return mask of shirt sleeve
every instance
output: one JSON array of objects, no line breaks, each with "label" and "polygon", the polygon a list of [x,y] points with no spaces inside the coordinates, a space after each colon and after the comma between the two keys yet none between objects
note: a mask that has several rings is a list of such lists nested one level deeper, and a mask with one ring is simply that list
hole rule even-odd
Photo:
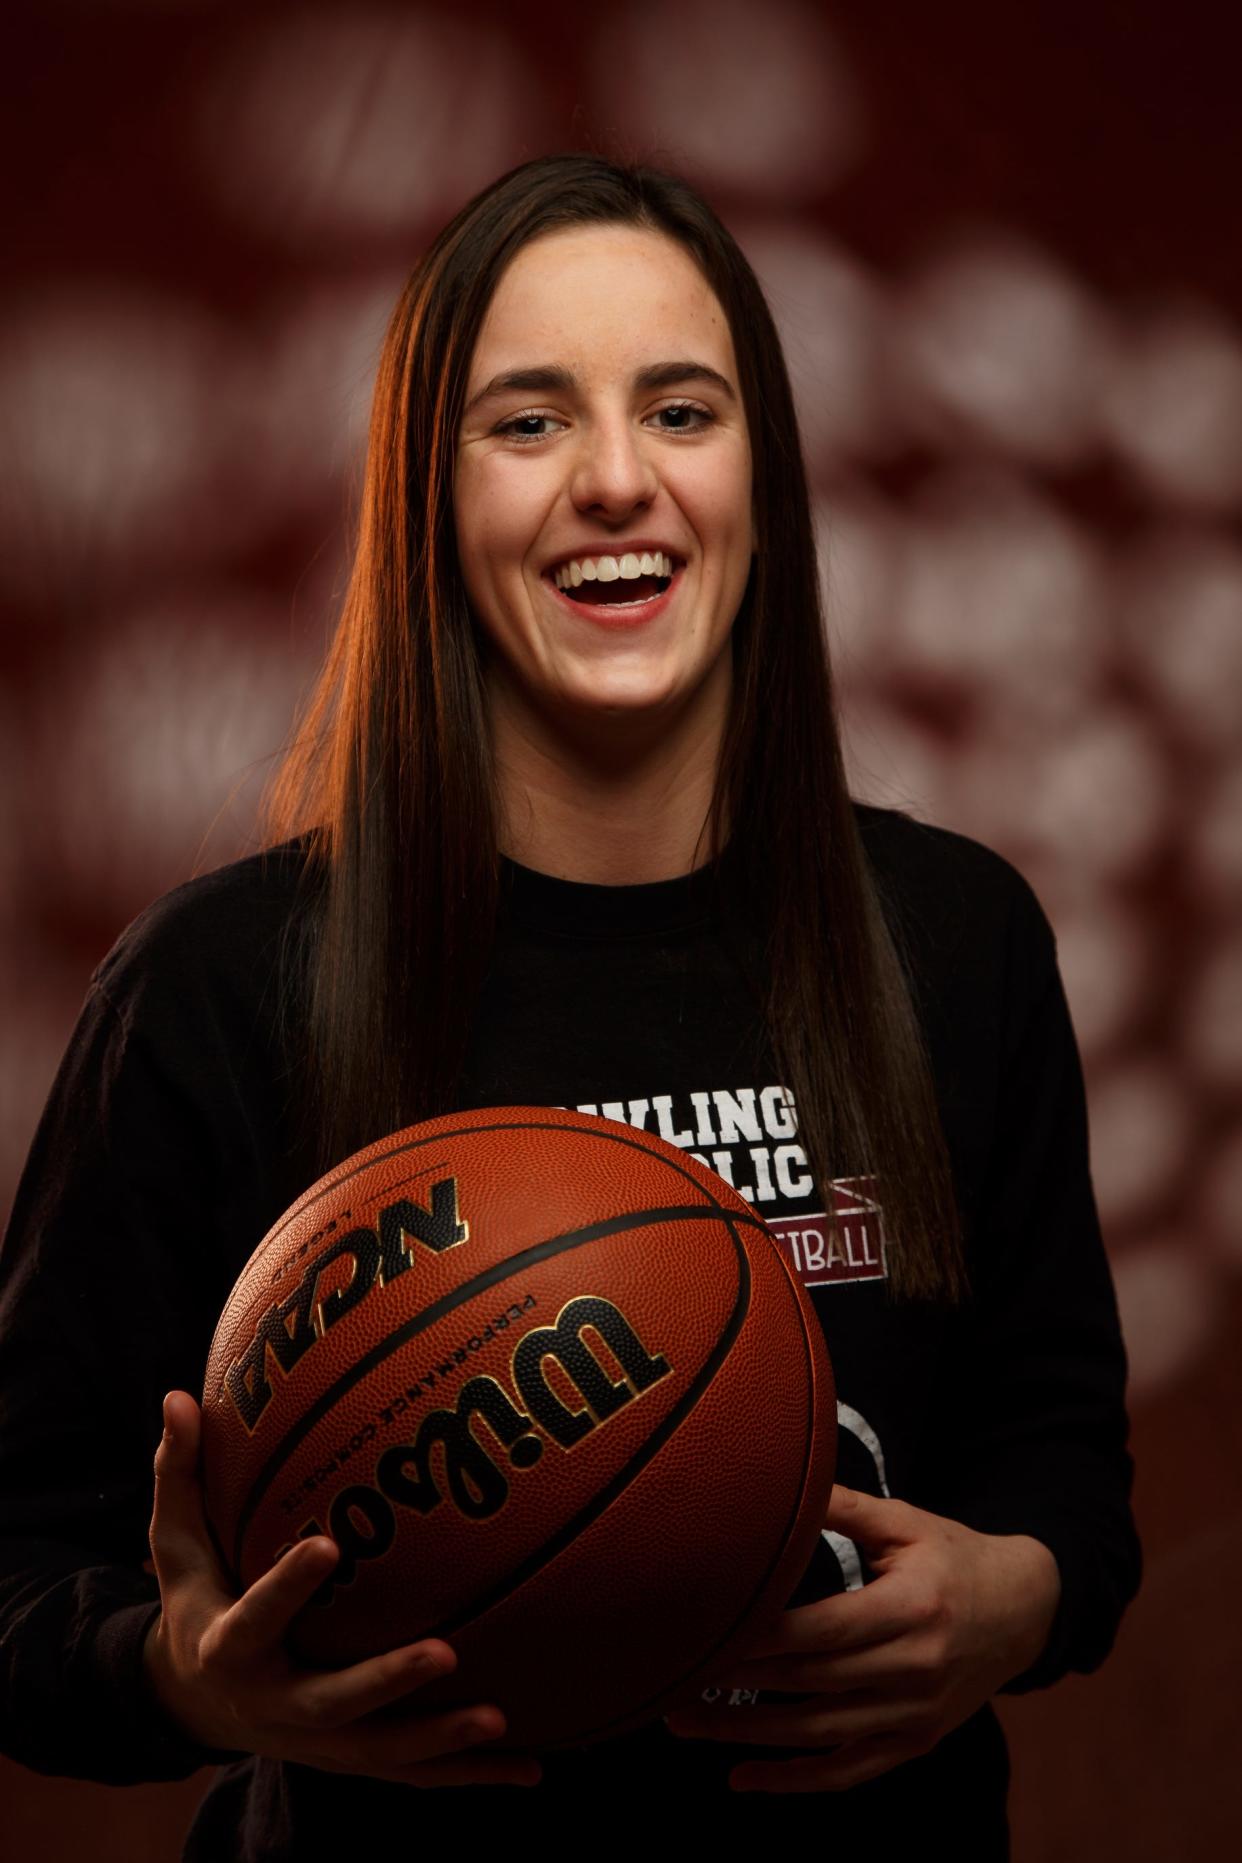
[{"label": "shirt sleeve", "polygon": [[141,1646],[160,1602],[156,1579],[144,1569],[163,1392],[173,1386],[196,1390],[205,1348],[203,1329],[220,1305],[204,1273],[212,1213],[208,1187],[219,1174],[212,1133],[178,1071],[162,1058],[152,1019],[132,997],[116,1009],[96,980],[92,985],[38,1126],[0,1253],[0,1748],[33,1770],[120,1784],[179,1778],[224,1757],[186,1741],[147,1692]]},{"label": "shirt sleeve", "polygon": [[1103,1663],[1141,1578],[1141,1550],[1130,1507],[1133,1472],[1125,1398],[1127,1364],[1112,1277],[1100,1230],[1089,1170],[1087,1114],[1082,1070],[1049,924],[1030,889],[1022,881],[1011,918],[991,1128],[979,1208],[967,1252],[974,1297],[957,1316],[941,1416],[953,1425],[939,1429],[926,1473],[946,1515],[984,1533],[1031,1535],[1051,1549],[1059,1569],[1062,1593],[1048,1640],[1038,1660],[1000,1692],[1017,1694],[1051,1685],[1070,1670],[1088,1673]]}]

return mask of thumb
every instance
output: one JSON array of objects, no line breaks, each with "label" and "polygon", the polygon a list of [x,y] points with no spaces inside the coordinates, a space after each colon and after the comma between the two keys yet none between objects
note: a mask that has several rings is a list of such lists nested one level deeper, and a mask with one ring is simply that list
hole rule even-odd
[{"label": "thumb", "polygon": [[172,1391],[163,1399],[164,1432],[154,1457],[155,1495],[149,1536],[152,1556],[162,1593],[207,1569],[217,1581],[221,1575],[206,1523],[198,1472],[202,1417],[197,1402],[185,1391]]},{"label": "thumb", "polygon": [[918,1536],[918,1521],[921,1511],[901,1502],[834,1484],[824,1522],[825,1527],[838,1531],[858,1544],[876,1551],[886,1545],[908,1544]]}]

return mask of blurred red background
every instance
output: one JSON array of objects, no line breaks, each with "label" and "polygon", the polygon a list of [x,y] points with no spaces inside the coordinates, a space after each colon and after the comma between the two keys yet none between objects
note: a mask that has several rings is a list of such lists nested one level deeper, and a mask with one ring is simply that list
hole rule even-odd
[{"label": "blurred red background", "polygon": [[[1024,869],[1052,916],[1088,1075],[1094,1170],[1129,1346],[1145,1586],[1102,1673],[999,1705],[1012,1743],[1015,1863],[1087,1856],[1105,1842],[1136,1862],[1216,1855],[1242,1838],[1231,1772],[1242,1732],[1235,1677],[1242,1660],[1242,1411],[1242,267],[1232,209],[1242,155],[1233,10],[1197,4],[945,4],[719,0],[580,6],[228,4],[199,0],[20,0],[9,7],[0,172],[9,285],[0,314],[0,989],[0,1204],[6,1205],[91,969],[134,913],[171,884],[247,849],[261,786],[324,643],[341,592],[374,363],[387,315],[421,246],[476,188],[532,154],[589,147],[678,169],[705,190],[756,264],[787,343],[819,514],[827,601],[858,791],[987,840]],[[172,1859],[201,1784],[124,1791],[45,1780],[0,1763],[0,1831],[12,1856]]]}]

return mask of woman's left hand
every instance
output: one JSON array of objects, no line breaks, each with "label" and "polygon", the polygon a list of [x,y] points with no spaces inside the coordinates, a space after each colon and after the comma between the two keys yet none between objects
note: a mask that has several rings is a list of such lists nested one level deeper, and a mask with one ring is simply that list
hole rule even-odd
[{"label": "woman's left hand", "polygon": [[1060,1595],[1060,1574],[1050,1549],[1029,1535],[988,1535],[900,1501],[880,1498],[836,1485],[824,1525],[855,1541],[876,1577],[865,1586],[789,1611],[727,1679],[727,1689],[806,1692],[802,1702],[738,1708],[702,1705],[669,1714],[669,1730],[682,1736],[812,1749],[804,1757],[738,1766],[729,1776],[733,1788],[789,1792],[848,1788],[925,1752],[1037,1659],[1044,1648]]}]

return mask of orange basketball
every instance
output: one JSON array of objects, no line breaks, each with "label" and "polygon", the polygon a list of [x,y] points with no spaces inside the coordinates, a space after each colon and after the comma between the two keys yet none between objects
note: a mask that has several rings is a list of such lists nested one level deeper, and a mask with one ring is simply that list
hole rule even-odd
[{"label": "orange basketball", "polygon": [[507,1745],[532,1748],[587,1742],[640,1724],[696,1685],[718,1677],[757,1623],[781,1612],[810,1559],[832,1486],[836,1438],[834,1385],[819,1322],[758,1215],[722,1178],[665,1140],[606,1119],[548,1108],[500,1107],[434,1119],[377,1142],[328,1173],[269,1231],[238,1279],[212,1340],[203,1395],[204,1476],[211,1529],[239,1588],[247,1587],[296,1539],[328,1533],[340,1545],[339,1565],[295,1624],[295,1652],[313,1666],[337,1667],[432,1634],[448,1639],[459,1657],[457,1671],[418,1693],[419,1706],[490,1699],[507,1713]]}]

